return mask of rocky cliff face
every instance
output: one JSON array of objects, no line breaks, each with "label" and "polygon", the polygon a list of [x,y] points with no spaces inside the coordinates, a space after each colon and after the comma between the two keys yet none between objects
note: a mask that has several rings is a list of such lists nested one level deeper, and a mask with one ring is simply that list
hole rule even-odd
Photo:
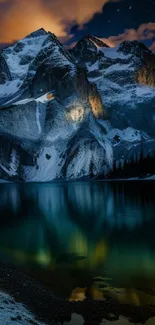
[{"label": "rocky cliff face", "polygon": [[139,42],[125,42],[116,48],[110,48],[95,37],[89,35],[82,39],[72,50],[67,51],[54,35],[42,29],[31,34],[14,45],[3,50],[0,54],[0,178],[29,181],[49,181],[56,178],[67,178],[94,177],[101,173],[106,175],[113,162],[113,156],[119,161],[141,151],[141,140],[143,137],[145,152],[155,150],[155,103],[154,70],[155,55]]},{"label": "rocky cliff face", "polygon": [[141,66],[137,72],[136,77],[136,81],[141,84],[148,86],[155,87],[155,56],[151,51],[147,50],[143,53],[143,60]]},{"label": "rocky cliff face", "polygon": [[149,66],[144,66],[140,68],[137,72],[135,78],[136,76],[136,80],[138,83],[146,86],[155,87],[155,69],[149,68]]}]

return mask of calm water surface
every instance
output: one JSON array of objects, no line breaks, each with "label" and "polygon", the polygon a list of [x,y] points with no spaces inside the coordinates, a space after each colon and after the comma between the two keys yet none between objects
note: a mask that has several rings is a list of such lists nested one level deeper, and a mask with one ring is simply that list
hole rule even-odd
[{"label": "calm water surface", "polygon": [[130,302],[137,304],[155,303],[155,182],[141,181],[137,182],[86,182],[26,184],[0,184],[0,262],[7,263],[25,271],[52,288],[52,290],[71,300],[83,300],[87,295],[93,299],[107,299],[111,297],[125,303]]}]

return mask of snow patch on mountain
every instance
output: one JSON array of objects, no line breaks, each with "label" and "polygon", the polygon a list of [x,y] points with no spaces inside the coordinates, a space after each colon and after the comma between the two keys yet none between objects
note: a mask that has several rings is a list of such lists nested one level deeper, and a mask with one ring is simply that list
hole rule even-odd
[{"label": "snow patch on mountain", "polygon": [[129,72],[130,71],[134,71],[134,67],[131,66],[131,64],[123,64],[117,63],[105,69],[104,75],[106,76],[107,75],[118,71],[119,72],[123,71],[125,70]]},{"label": "snow patch on mountain", "polygon": [[45,94],[44,95],[37,98],[35,100],[42,103],[46,103],[54,99],[54,97],[52,93],[52,92],[52,91]]},{"label": "snow patch on mountain", "polygon": [[86,63],[87,70],[90,72],[91,71],[98,70],[99,68],[99,61],[98,60],[93,64],[91,65],[90,63]]},{"label": "snow patch on mountain", "polygon": [[[68,52],[63,47],[57,39],[54,34],[40,30],[33,33],[29,35],[14,45],[7,48],[2,51],[1,54],[5,61],[9,71],[11,80],[5,82],[7,83],[0,85],[0,106],[6,105],[4,106],[14,103],[16,99],[23,100],[27,92],[27,87],[37,72],[38,67],[44,64],[44,69],[53,68],[65,69],[68,70],[63,77],[64,79],[67,75],[71,78],[75,75],[76,69],[75,65],[70,56]],[[40,93],[45,97],[40,98],[40,101],[45,102],[46,98],[46,93],[45,95],[42,90]]]},{"label": "snow patch on mountain", "polygon": [[39,102],[45,104],[48,102],[49,102],[54,99],[54,95],[53,97],[52,92],[49,92],[37,98],[26,98],[21,100],[14,103],[13,105],[24,105],[29,103],[33,101]]},{"label": "snow patch on mountain", "polygon": [[[102,76],[94,78],[89,78],[89,81],[96,84],[99,91],[102,97],[102,99],[105,105],[108,105],[120,103],[122,105],[128,104],[128,107],[136,109],[137,105],[137,103],[143,103],[146,101],[150,101],[151,98],[155,98],[155,88],[143,85],[136,84],[125,84],[120,85],[117,82],[109,80],[108,78],[112,73],[119,72],[118,65],[116,71],[114,66],[113,66],[108,69],[110,70],[106,69]],[[126,71],[125,66],[124,68],[122,67],[120,71]],[[107,73],[107,72],[111,71],[111,73]],[[118,80],[119,78],[119,73],[118,75]]]},{"label": "snow patch on mountain", "polygon": [[73,76],[75,72],[75,65],[70,61],[69,60],[61,51],[61,49],[57,46],[55,46],[51,54],[51,57],[52,61],[50,61],[50,64],[53,66],[59,67],[66,66],[70,66],[71,70],[70,68],[70,72]]},{"label": "snow patch on mountain", "polygon": [[11,80],[13,81],[8,81],[4,84],[0,84],[0,97],[2,98],[8,96],[17,92],[21,84],[22,83],[18,80]]},{"label": "snow patch on mountain", "polygon": [[151,98],[155,97],[155,88],[150,86],[138,85],[137,85],[135,90],[136,92],[136,96],[138,97],[142,97],[143,99],[144,100],[148,98],[150,99]]},{"label": "snow patch on mountain", "polygon": [[12,175],[16,175],[17,174],[17,170],[19,166],[20,162],[20,160],[19,156],[16,151],[17,150],[13,149],[10,157],[10,169],[12,173]]},{"label": "snow patch on mountain", "polygon": [[10,168],[9,164],[4,163],[6,164],[4,166],[3,162],[0,162],[0,167],[7,175],[11,177],[16,175],[16,173],[12,170]]},{"label": "snow patch on mountain", "polygon": [[40,118],[40,109],[39,111],[40,108],[38,104],[36,107],[36,120],[38,128],[39,135],[41,133],[41,129]]},{"label": "snow patch on mountain", "polygon": [[32,167],[25,166],[24,169],[24,175],[27,181],[34,181],[32,182],[38,181],[43,182],[50,181],[58,177],[61,173],[62,164],[61,162],[61,158],[60,158],[66,147],[64,142],[64,144],[63,148],[56,144],[52,144],[51,142],[50,146],[44,147],[44,148],[40,153],[36,166],[32,168]]},{"label": "snow patch on mountain", "polygon": [[111,47],[101,48],[100,50],[104,55],[106,57],[112,59],[126,59],[126,60],[131,58],[131,57],[130,53],[129,55],[123,54],[124,53],[117,51],[119,50],[119,46],[115,47]]},{"label": "snow patch on mountain", "polygon": [[91,174],[96,175],[100,173],[101,171],[106,174],[109,168],[110,162],[112,159],[113,153],[111,145],[107,142],[105,141],[102,147],[99,143],[93,141],[89,141],[86,139],[81,139],[80,144],[81,145],[77,148],[78,152],[69,164],[67,168],[66,177],[67,179],[76,178],[87,176]]},{"label": "snow patch on mountain", "polygon": [[47,35],[46,34],[33,38],[29,37],[22,40],[18,42],[14,45],[8,48],[3,51],[3,55],[6,60],[7,63],[13,79],[17,79],[21,80],[25,77],[28,70],[29,66],[32,61],[37,55],[39,52],[43,44],[47,37]]},{"label": "snow patch on mountain", "polygon": [[138,130],[133,129],[132,127],[129,127],[123,130],[117,129],[112,129],[108,132],[107,137],[110,140],[112,140],[117,136],[118,139],[120,139],[120,141],[134,142],[136,141],[140,142],[142,138],[142,133],[143,135],[143,137],[148,140],[150,137],[145,133]]},{"label": "snow patch on mountain", "polygon": [[24,99],[16,102],[12,105],[24,105],[29,103],[33,101],[35,99],[33,98],[26,98]]}]

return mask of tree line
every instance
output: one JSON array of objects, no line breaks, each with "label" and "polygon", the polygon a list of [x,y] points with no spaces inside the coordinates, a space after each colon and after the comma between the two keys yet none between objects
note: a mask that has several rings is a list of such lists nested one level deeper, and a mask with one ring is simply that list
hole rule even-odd
[{"label": "tree line", "polygon": [[119,162],[119,163],[114,159],[112,168],[109,172],[107,176],[107,178],[123,178],[140,177],[145,177],[148,175],[155,175],[155,153],[149,153],[145,156],[143,151],[142,149],[140,155],[135,156],[128,160],[124,160]]}]

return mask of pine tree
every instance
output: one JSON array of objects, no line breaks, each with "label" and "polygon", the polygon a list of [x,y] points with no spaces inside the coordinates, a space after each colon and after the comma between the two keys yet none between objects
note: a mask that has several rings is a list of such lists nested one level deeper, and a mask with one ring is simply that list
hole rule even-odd
[{"label": "pine tree", "polygon": [[108,178],[122,178],[141,177],[145,177],[148,175],[154,175],[155,173],[155,153],[151,154],[149,153],[146,155],[144,155],[143,146],[142,146],[140,154],[135,155],[128,160],[124,159],[123,163],[120,161],[117,166],[116,161],[114,158],[112,170],[108,173]]}]

